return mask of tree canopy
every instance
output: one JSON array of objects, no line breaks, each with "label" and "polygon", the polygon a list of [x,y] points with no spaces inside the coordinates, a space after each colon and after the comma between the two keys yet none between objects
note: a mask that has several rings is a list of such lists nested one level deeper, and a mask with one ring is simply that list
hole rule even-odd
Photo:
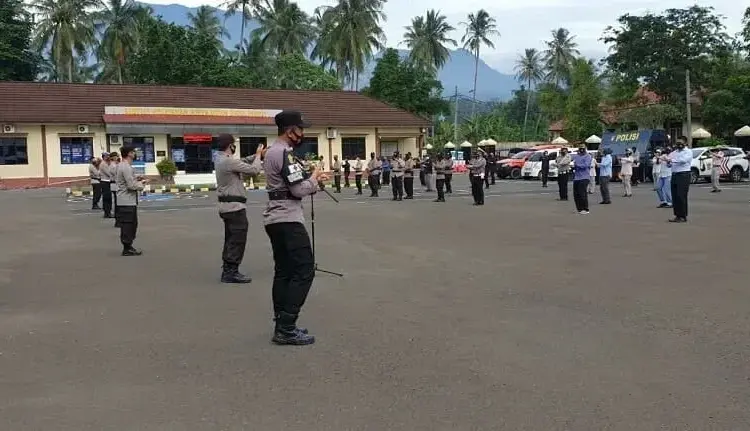
[{"label": "tree canopy", "polygon": [[31,36],[33,28],[32,16],[25,10],[22,0],[0,0],[0,80],[30,81],[35,79],[39,70],[39,57],[32,51],[31,42]]}]

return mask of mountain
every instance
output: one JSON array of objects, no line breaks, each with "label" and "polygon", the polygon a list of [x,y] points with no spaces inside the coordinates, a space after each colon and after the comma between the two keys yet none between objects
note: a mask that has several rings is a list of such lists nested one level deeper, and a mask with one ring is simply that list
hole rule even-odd
[{"label": "mountain", "polygon": [[[439,73],[439,78],[443,85],[445,96],[453,96],[457,85],[459,94],[471,98],[470,92],[473,87],[474,67],[475,63],[474,56],[469,52],[463,49],[458,49],[451,52],[450,59]],[[506,100],[512,97],[512,91],[519,88],[519,83],[513,76],[501,73],[489,66],[480,57],[477,84],[477,100],[487,101],[494,100]],[[154,11],[154,16],[161,16],[164,21],[184,26],[189,25],[188,13],[195,13],[196,9],[176,4],[162,5],[143,3]],[[216,9],[216,15],[225,21],[225,26],[230,34],[230,38],[224,41],[226,48],[232,49],[239,44],[241,24],[241,17],[237,15],[225,18],[222,10]],[[366,87],[377,60],[378,56],[366,67],[366,71],[360,76],[360,88]],[[255,21],[249,20],[246,27],[246,35],[259,26]],[[408,55],[408,51],[400,50],[400,54],[404,58]]]}]

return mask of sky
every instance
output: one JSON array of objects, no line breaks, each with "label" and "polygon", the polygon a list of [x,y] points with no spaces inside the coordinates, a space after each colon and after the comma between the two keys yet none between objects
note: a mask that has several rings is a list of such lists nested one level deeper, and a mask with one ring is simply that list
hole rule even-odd
[{"label": "sky", "polygon": [[[459,43],[463,32],[460,23],[465,21],[468,14],[483,8],[496,19],[500,36],[494,38],[495,49],[484,48],[481,57],[492,67],[504,73],[512,73],[515,61],[525,48],[544,49],[544,40],[549,39],[551,30],[560,27],[566,27],[575,37],[582,55],[597,59],[606,56],[607,48],[599,39],[607,26],[616,24],[617,17],[627,13],[636,14],[647,12],[660,12],[669,8],[684,8],[696,3],[687,0],[520,0],[388,0],[385,7],[387,22],[383,23],[389,47],[400,47],[405,27],[410,24],[412,17],[424,14],[427,9],[438,9],[456,29],[452,37]],[[728,33],[733,35],[740,31],[742,17],[748,3],[735,0],[700,0],[699,5],[714,7],[717,13],[724,16]],[[180,4],[191,7],[202,5],[220,6],[224,1],[218,0],[145,0],[149,3],[164,4]],[[296,0],[301,7],[310,14],[317,6],[335,4],[335,0]]]}]

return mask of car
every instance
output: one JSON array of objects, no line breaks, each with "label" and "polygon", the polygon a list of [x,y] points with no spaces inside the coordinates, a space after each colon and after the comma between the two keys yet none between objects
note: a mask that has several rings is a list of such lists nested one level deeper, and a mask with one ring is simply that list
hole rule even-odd
[{"label": "car", "polygon": [[[548,154],[550,162],[548,178],[557,178],[557,172],[556,159],[560,150],[562,147],[552,147],[537,151],[525,161],[522,171],[522,175],[524,179],[533,179],[531,178],[541,179],[542,157],[545,150]],[[568,148],[569,154],[573,154],[578,149],[574,148]]]},{"label": "car", "polygon": [[527,158],[534,154],[535,151],[531,150],[527,150],[516,153],[512,157],[502,160],[497,163],[497,175],[502,179],[510,177],[512,179],[520,179],[522,175],[522,169]]},{"label": "car", "polygon": [[720,177],[727,179],[733,182],[738,182],[748,175],[748,168],[750,164],[748,161],[748,157],[742,149],[737,147],[692,147],[693,159],[691,165],[691,181],[694,185],[702,179],[710,181],[713,162],[711,156],[714,152],[721,151],[724,153],[720,169]]}]

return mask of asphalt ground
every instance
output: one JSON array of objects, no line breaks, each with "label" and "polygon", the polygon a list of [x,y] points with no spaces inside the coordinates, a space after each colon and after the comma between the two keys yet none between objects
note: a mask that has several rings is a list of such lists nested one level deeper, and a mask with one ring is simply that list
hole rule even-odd
[{"label": "asphalt ground", "polygon": [[658,208],[650,184],[635,187],[633,199],[620,198],[619,184],[613,185],[613,205],[597,206],[598,195],[592,195],[591,215],[576,215],[572,202],[556,202],[554,184],[543,190],[537,182],[502,181],[491,188],[484,207],[472,207],[467,185],[460,179],[447,203],[433,203],[434,194],[421,194],[415,201],[391,202],[385,189],[379,199],[356,197],[346,188],[339,205],[322,195],[316,198],[317,261],[322,268],[345,273],[343,278],[318,273],[300,322],[318,337],[315,346],[281,347],[271,345],[270,291],[273,263],[261,220],[264,194],[251,191],[249,244],[242,268],[255,277],[249,286],[222,285],[218,281],[223,230],[212,193],[144,199],[136,245],[144,250],[143,257],[119,257],[118,231],[83,199],[66,199],[59,190],[0,192],[0,431],[155,430],[535,430],[602,430],[747,431],[750,427],[750,295],[747,263],[750,186],[727,184],[724,192],[712,195],[706,185],[691,188],[689,224],[667,224],[671,211]]}]

